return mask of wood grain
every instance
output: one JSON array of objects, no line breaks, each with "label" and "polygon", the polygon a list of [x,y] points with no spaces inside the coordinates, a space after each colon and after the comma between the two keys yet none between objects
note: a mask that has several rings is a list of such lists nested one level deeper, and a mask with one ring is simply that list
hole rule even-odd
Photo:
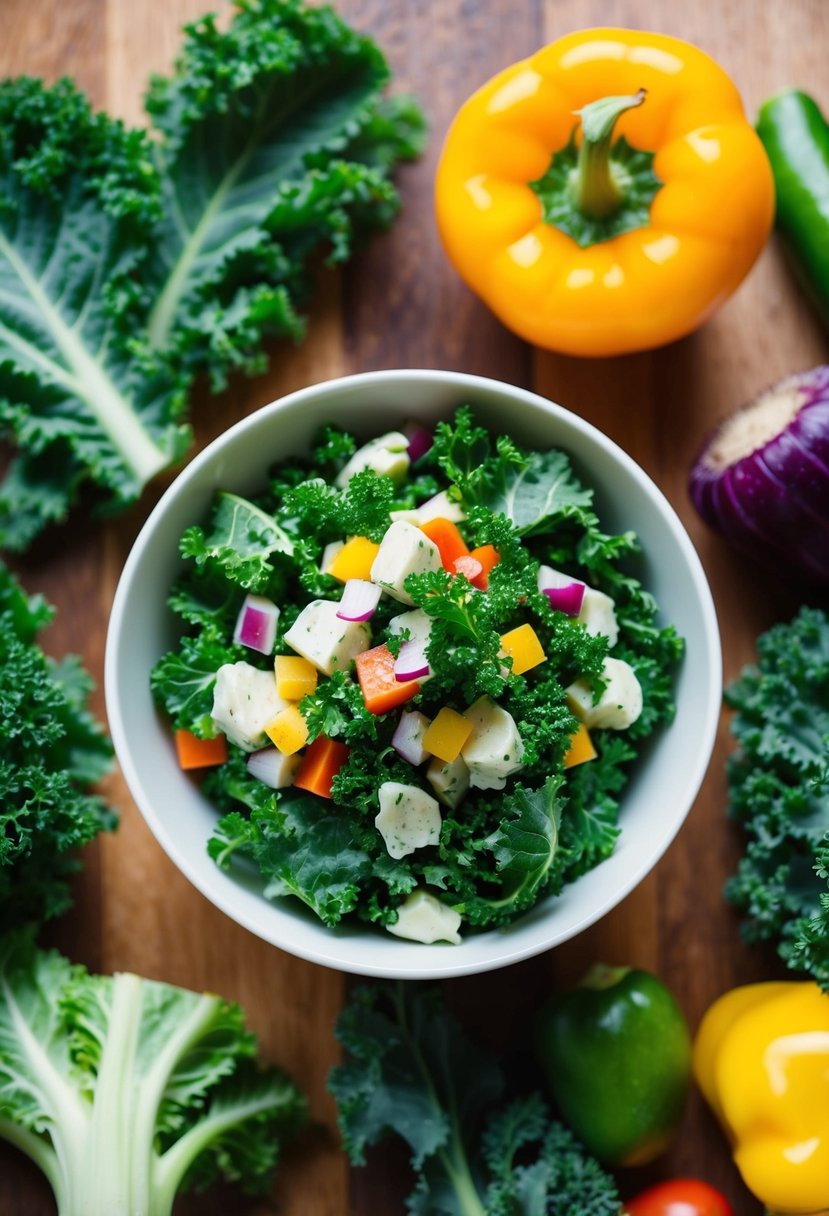
[{"label": "wood grain", "polygon": [[[490,74],[556,36],[594,23],[660,29],[700,44],[732,74],[752,114],[763,97],[789,83],[801,84],[829,106],[824,64],[829,43],[822,0],[700,0],[694,5],[655,0],[394,0],[344,0],[337,6],[353,24],[377,37],[390,57],[398,85],[421,96],[432,124],[429,148],[422,161],[400,173],[404,208],[395,227],[364,250],[342,275],[323,273],[304,346],[276,348],[269,374],[215,399],[200,390],[193,406],[200,446],[237,418],[293,388],[349,371],[396,366],[454,367],[531,386],[601,427],[645,467],[683,517],[712,583],[721,625],[726,679],[751,658],[757,632],[794,611],[795,596],[759,575],[702,528],[687,504],[685,473],[702,437],[715,422],[776,377],[827,360],[829,348],[772,242],[743,288],[701,332],[662,351],[615,360],[574,360],[532,350],[508,334],[464,288],[442,254],[431,214],[432,180],[442,137],[458,105]],[[173,868],[150,835],[117,775],[107,789],[123,813],[119,834],[90,850],[75,910],[51,935],[73,957],[104,970],[129,969],[187,986],[211,988],[242,1002],[269,1058],[284,1062],[311,1097],[315,1128],[284,1162],[272,1203],[247,1203],[230,1190],[180,1202],[179,1213],[279,1213],[295,1216],[397,1216],[409,1183],[401,1151],[376,1152],[365,1171],[349,1171],[337,1146],[333,1108],[323,1082],[336,1053],[331,1030],[346,987],[344,978],[268,947],[218,913]],[[679,838],[649,878],[619,907],[574,942],[504,973],[446,984],[448,999],[480,1039],[501,1048],[522,1034],[533,1009],[552,984],[572,981],[596,958],[649,966],[673,986],[693,1026],[711,999],[733,984],[767,976],[778,969],[769,952],[746,950],[719,891],[739,854],[740,842],[724,820],[724,759],[730,747],[725,718],[707,781]],[[167,69],[179,43],[178,27],[204,10],[203,0],[4,0],[0,73],[71,74],[95,100],[131,122],[141,122],[141,96],[149,72]],[[43,590],[61,609],[47,640],[52,651],[78,650],[101,682],[106,621],[117,577],[132,540],[159,489],[155,486],[127,516],[108,525],[75,525],[59,542],[40,542],[19,566],[30,590]],[[738,1216],[760,1211],[741,1186],[714,1123],[694,1095],[677,1145],[653,1168],[626,1181],[628,1192],[646,1178],[688,1173],[703,1175],[727,1193]],[[46,1185],[17,1153],[0,1147],[0,1216],[46,1216],[55,1210]]]}]

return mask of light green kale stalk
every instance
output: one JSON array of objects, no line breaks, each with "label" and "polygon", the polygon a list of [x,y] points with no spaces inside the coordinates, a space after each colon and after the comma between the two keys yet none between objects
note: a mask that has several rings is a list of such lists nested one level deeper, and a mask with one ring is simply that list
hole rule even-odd
[{"label": "light green kale stalk", "polygon": [[306,1104],[291,1080],[276,1070],[262,1071],[256,1065],[257,1040],[244,1030],[242,1010],[212,994],[199,994],[129,974],[93,976],[56,953],[37,950],[27,934],[8,937],[0,946],[0,1136],[21,1149],[41,1168],[52,1188],[61,1216],[170,1216],[177,1191],[187,1186],[199,1189],[220,1178],[238,1183],[250,1194],[267,1190],[282,1145],[304,1121]]},{"label": "light green kale stalk", "polygon": [[423,140],[423,118],[410,98],[381,99],[390,71],[374,42],[354,32],[328,8],[305,8],[296,0],[239,0],[231,28],[220,31],[211,15],[189,26],[173,76],[153,79],[147,99],[150,131],[131,131],[105,114],[93,113],[85,97],[67,79],[50,88],[25,76],[0,83],[0,437],[11,440],[18,452],[0,488],[0,547],[21,549],[48,523],[61,520],[88,482],[99,505],[109,510],[135,499],[153,475],[181,458],[190,442],[185,413],[194,376],[205,373],[218,390],[233,372],[258,373],[266,366],[265,342],[275,336],[302,337],[301,309],[314,288],[311,264],[323,254],[331,263],[344,261],[360,235],[390,223],[400,203],[389,176],[398,160],[415,156]]},{"label": "light green kale stalk", "polygon": [[336,1031],[348,1058],[330,1073],[328,1088],[335,1098],[344,1147],[354,1165],[365,1165],[365,1150],[393,1133],[409,1145],[415,1185],[405,1207],[414,1216],[620,1216],[621,1204],[615,1182],[564,1125],[553,1119],[538,1091],[508,1100],[502,1063],[471,1043],[456,1020],[448,1013],[438,990],[424,985],[403,984],[357,989],[339,1021]]}]

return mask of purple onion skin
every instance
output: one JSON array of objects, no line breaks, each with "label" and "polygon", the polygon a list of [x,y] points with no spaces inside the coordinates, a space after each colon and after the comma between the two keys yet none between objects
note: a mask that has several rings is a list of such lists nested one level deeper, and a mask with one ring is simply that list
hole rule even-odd
[{"label": "purple onion skin", "polygon": [[[708,437],[690,472],[689,487],[691,499],[702,518],[736,547],[769,568],[804,578],[811,584],[829,584],[829,366],[822,366],[785,379],[744,409],[727,420]],[[723,466],[715,462],[711,453],[726,429],[748,417],[753,409],[778,397],[791,399],[793,393],[800,399],[795,413],[777,432]]]}]

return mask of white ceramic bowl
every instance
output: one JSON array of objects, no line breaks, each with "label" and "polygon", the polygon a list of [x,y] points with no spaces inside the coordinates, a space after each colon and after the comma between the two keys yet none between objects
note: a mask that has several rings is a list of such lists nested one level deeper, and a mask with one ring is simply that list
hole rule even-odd
[{"label": "white ceramic bowl", "polygon": [[[426,979],[490,970],[529,957],[567,940],[608,912],[644,878],[670,844],[695,799],[711,754],[721,701],[721,659],[715,610],[701,564],[675,512],[645,473],[615,444],[578,417],[532,393],[492,380],[452,372],[401,370],[351,376],[306,388],[268,405],[230,428],[184,469],[149,516],[125,564],[113,606],[106,648],[106,700],[113,741],[127,784],[153,834],[174,863],[206,897],[241,925],[282,949],[324,965],[363,975]],[[150,699],[149,674],[156,660],[175,645],[179,626],[166,607],[169,590],[182,569],[177,542],[187,526],[205,520],[214,491],[221,488],[251,495],[263,487],[270,464],[305,450],[318,426],[332,419],[368,438],[410,417],[436,421],[468,401],[494,432],[505,432],[537,450],[558,445],[569,453],[585,482],[595,489],[598,514],[607,530],[635,530],[645,553],[638,574],[660,602],[664,623],[673,623],[686,640],[687,652],[677,679],[677,718],[651,741],[624,794],[621,815],[622,832],[612,857],[565,889],[561,897],[544,900],[509,928],[470,935],[459,946],[414,944],[368,927],[327,928],[296,900],[265,900],[257,878],[222,872],[206,854],[217,812],[177,764],[169,730]]]}]

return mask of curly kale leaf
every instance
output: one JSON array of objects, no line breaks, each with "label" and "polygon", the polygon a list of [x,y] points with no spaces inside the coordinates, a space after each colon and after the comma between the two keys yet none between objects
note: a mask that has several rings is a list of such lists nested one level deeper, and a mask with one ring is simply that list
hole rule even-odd
[{"label": "curly kale leaf", "polygon": [[51,918],[63,912],[70,903],[70,879],[79,867],[75,851],[93,839],[98,832],[115,827],[115,814],[88,790],[108,769],[112,752],[108,741],[87,707],[92,682],[75,657],[57,662],[44,654],[35,637],[51,614],[39,596],[28,599],[10,572],[0,564],[0,720],[4,723],[0,740],[0,921],[6,926]]},{"label": "curly kale leaf", "polygon": [[748,940],[776,940],[779,952],[792,968],[808,970],[823,987],[829,990],[829,893],[827,889],[827,844],[829,840],[829,781],[826,774],[829,751],[829,616],[819,609],[803,607],[793,621],[776,625],[757,640],[758,663],[747,667],[726,691],[726,702],[736,711],[730,726],[739,748],[728,761],[729,812],[746,833],[746,851],[734,876],[727,882],[726,897],[746,914],[743,930]]},{"label": "curly kale leaf", "polygon": [[158,183],[151,166],[148,137],[90,109],[87,99],[66,79],[49,88],[27,77],[0,83],[0,431],[15,442],[20,452],[0,490],[0,545],[22,549],[45,523],[62,520],[82,483],[91,480],[118,504],[132,500],[151,477],[182,454],[189,436],[178,424],[187,380],[152,353],[141,336],[143,315],[136,283],[148,254],[159,215]]},{"label": "curly kale leaf", "polygon": [[240,0],[229,28],[220,30],[210,15],[188,27],[175,73],[152,81],[147,101],[151,131],[129,130],[107,115],[93,112],[87,100],[68,80],[51,87],[25,77],[0,84],[0,438],[9,438],[19,451],[0,487],[0,546],[22,549],[45,525],[63,520],[84,485],[92,482],[101,506],[111,510],[135,499],[152,476],[184,455],[190,436],[183,422],[194,377],[205,372],[218,390],[234,372],[260,373],[267,364],[264,342],[274,336],[300,337],[305,323],[299,312],[314,288],[313,268],[322,258],[341,263],[361,234],[389,225],[400,203],[388,176],[399,160],[418,154],[425,124],[410,99],[381,100],[389,69],[375,43],[351,30],[329,9],[302,6],[298,0]]},{"label": "curly kale leaf", "polygon": [[[245,1030],[242,1009],[214,994],[193,992],[128,974],[91,975],[58,954],[35,949],[30,932],[8,935],[0,946],[0,1135],[29,1155],[46,1175],[65,1216],[103,1216],[118,1210],[170,1216],[177,1191],[190,1187],[200,1189],[218,1179],[238,1182],[251,1194],[268,1190],[282,1145],[300,1128],[306,1116],[306,1102],[288,1076],[275,1069],[259,1070],[256,1038]],[[89,1170],[93,1158],[102,1168]]]},{"label": "curly kale leaf", "polygon": [[533,790],[518,786],[503,799],[502,817],[498,828],[480,846],[494,855],[498,881],[504,893],[492,898],[478,897],[465,902],[462,909],[471,922],[477,924],[507,923],[522,911],[532,906],[556,876],[554,864],[557,855],[562,808],[560,795],[562,777],[550,777],[541,788]]},{"label": "curly kale leaf", "polygon": [[411,1216],[573,1216],[576,1212],[598,1216],[619,1216],[621,1203],[614,1181],[564,1127],[552,1120],[542,1098],[535,1092],[505,1101],[505,1075],[499,1061],[472,1044],[457,1021],[447,1012],[438,989],[408,985],[378,986],[356,990],[338,1022],[337,1034],[347,1053],[346,1062],[332,1069],[327,1086],[335,1098],[344,1146],[353,1164],[364,1164],[366,1149],[393,1133],[408,1143],[417,1184],[406,1205]]},{"label": "curly kale leaf", "polygon": [[152,348],[170,352],[187,367],[207,370],[216,388],[224,386],[229,371],[260,372],[266,362],[261,342],[266,335],[300,336],[304,325],[296,309],[311,293],[310,261],[320,249],[334,262],[347,259],[355,236],[391,221],[399,202],[387,176],[398,160],[415,155],[422,143],[423,122],[412,102],[383,107],[379,96],[390,75],[384,57],[372,41],[350,29],[330,8],[305,8],[296,0],[241,0],[229,28],[219,29],[212,15],[188,26],[174,76],[153,79],[146,106],[160,138],[156,152],[164,206],[150,278],[155,297],[148,324]]},{"label": "curly kale leaf", "polygon": [[304,902],[326,925],[334,925],[356,906],[360,887],[372,870],[369,855],[353,840],[349,821],[332,804],[301,794],[277,796],[260,782],[245,778],[238,760],[235,766],[224,765],[211,774],[206,791],[227,807],[244,801],[250,809],[249,817],[233,811],[220,821],[207,849],[212,857],[226,869],[234,858],[252,860],[265,880],[265,895],[270,899],[290,895]]}]

